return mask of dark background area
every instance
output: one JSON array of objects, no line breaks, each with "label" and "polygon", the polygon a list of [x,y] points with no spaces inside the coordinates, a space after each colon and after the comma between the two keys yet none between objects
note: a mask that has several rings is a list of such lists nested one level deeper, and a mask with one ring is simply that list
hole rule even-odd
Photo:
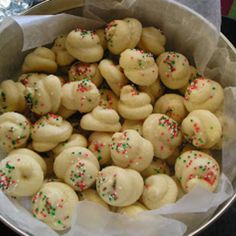
[{"label": "dark background area", "polygon": [[[236,201],[230,208],[227,212],[225,212],[223,216],[222,216],[213,224],[208,227],[205,231],[198,235],[203,236],[231,236],[236,235]],[[226,36],[234,45],[236,48],[236,21],[226,17],[223,17],[222,22],[222,31]],[[3,236],[9,236],[16,235],[16,233],[15,233],[5,226],[4,224],[0,223],[0,235]]]}]

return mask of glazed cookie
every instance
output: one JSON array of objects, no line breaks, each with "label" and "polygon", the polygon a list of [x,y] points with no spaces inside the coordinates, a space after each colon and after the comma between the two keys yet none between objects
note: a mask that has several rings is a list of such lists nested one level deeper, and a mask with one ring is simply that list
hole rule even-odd
[{"label": "glazed cookie", "polygon": [[144,51],[136,49],[126,49],[125,51],[121,53],[119,63],[121,67],[122,67],[127,78],[134,83],[141,86],[149,86],[155,82],[155,81],[158,77],[158,68],[153,57],[150,53],[145,53]]},{"label": "glazed cookie", "polygon": [[95,155],[91,151],[86,148],[82,147],[72,147],[66,149],[59,154],[55,159],[54,166],[54,171],[58,179],[62,179],[70,186],[77,191],[82,191],[88,188],[94,184],[95,180],[100,168],[98,161]]},{"label": "glazed cookie", "polygon": [[66,39],[65,45],[68,52],[75,58],[83,62],[90,63],[96,62],[102,59],[104,51],[99,38],[97,34],[93,31],[81,29],[77,28],[69,33]]},{"label": "glazed cookie", "polygon": [[138,202],[135,203],[129,206],[121,208],[119,208],[117,212],[128,216],[131,217],[135,217],[140,213],[148,210],[145,206]]},{"label": "glazed cookie", "polygon": [[22,68],[23,73],[34,72],[38,72],[55,73],[57,70],[56,57],[53,51],[45,47],[41,47],[37,48],[32,52],[28,54],[25,58]]},{"label": "glazed cookie", "polygon": [[117,111],[118,107],[118,99],[116,95],[110,90],[106,89],[101,89],[99,90],[100,92],[100,97],[99,106],[104,107],[102,108],[112,109]]},{"label": "glazed cookie", "polygon": [[102,165],[107,164],[110,162],[111,156],[110,146],[112,142],[112,134],[110,133],[99,132],[95,132],[90,135],[89,139],[88,139],[90,144],[88,148],[90,149],[90,151],[94,153],[94,154],[97,158],[101,166]]},{"label": "glazed cookie", "polygon": [[145,27],[142,29],[142,33],[141,38],[137,46],[147,52],[149,52],[155,55],[158,55],[164,52],[165,50],[166,38],[162,32],[158,29],[154,27]]},{"label": "glazed cookie", "polygon": [[74,133],[76,134],[72,134],[68,140],[64,142],[59,144],[52,150],[55,155],[58,155],[63,151],[68,148],[73,147],[85,147],[85,149],[88,145],[87,139],[82,135],[80,134]]},{"label": "glazed cookie", "polygon": [[156,158],[154,158],[149,166],[141,172],[141,175],[145,178],[146,178],[152,175],[161,174],[165,174],[170,175],[170,170],[166,162],[160,159]]},{"label": "glazed cookie", "polygon": [[18,113],[12,112],[8,112],[1,115],[0,116],[0,150],[1,150],[8,153],[9,152],[13,149],[25,146],[30,135],[30,128],[31,126],[28,120],[22,115]]},{"label": "glazed cookie", "polygon": [[120,130],[121,129],[121,125],[119,122],[119,116],[115,110],[111,109],[105,109],[99,106],[97,106],[97,107],[93,109],[93,111],[87,114],[86,114],[81,118],[80,123],[81,128],[85,130],[95,131],[106,132],[116,132]]},{"label": "glazed cookie", "polygon": [[184,99],[182,96],[175,94],[165,94],[156,101],[154,108],[154,113],[159,113],[168,115],[168,116],[176,121],[180,124],[187,115],[187,113],[186,109],[184,105]]},{"label": "glazed cookie", "polygon": [[184,102],[186,109],[190,112],[194,110],[203,109],[213,112],[220,108],[220,107],[223,103],[224,97],[224,93],[223,89],[220,84],[215,81],[202,77],[197,79],[196,79],[188,86],[185,94],[185,98]]},{"label": "glazed cookie", "polygon": [[78,111],[75,110],[71,110],[66,108],[61,104],[58,110],[57,114],[65,119],[67,119]]},{"label": "glazed cookie", "polygon": [[59,78],[53,75],[50,75],[46,77],[35,82],[32,87],[28,87],[26,88],[25,93],[26,100],[28,104],[33,112],[39,115],[44,115],[50,112],[55,114],[58,110],[61,103],[61,83]]},{"label": "glazed cookie", "polygon": [[165,89],[164,87],[160,82],[159,77],[154,83],[149,86],[139,86],[139,90],[142,92],[144,92],[148,94],[151,99],[151,102],[152,104],[155,103],[156,99],[158,98],[164,93]]},{"label": "glazed cookie", "polygon": [[169,88],[172,89],[177,89],[181,88],[187,84],[190,78],[190,74],[191,74],[189,62],[185,56],[179,53],[175,52],[164,52],[158,57],[157,62],[157,66],[158,64],[160,78],[164,85]]},{"label": "glazed cookie", "polygon": [[212,147],[219,142],[222,134],[222,128],[220,123],[218,119],[214,114],[207,110],[197,110],[190,112],[188,116],[183,120],[181,129],[186,140],[187,140],[196,147],[199,148],[210,148]]},{"label": "glazed cookie", "polygon": [[149,210],[157,209],[168,204],[175,203],[177,199],[178,193],[178,188],[175,182],[172,178],[167,175],[163,174],[156,174],[158,175],[153,175],[149,177],[145,180],[144,190],[143,192],[142,199],[147,208],[151,209]]},{"label": "glazed cookie", "polygon": [[119,65],[115,65],[112,61],[107,59],[103,59],[99,64],[99,69],[101,74],[104,78],[111,89],[118,97],[119,97],[121,88],[127,84],[128,84],[128,81],[124,75],[124,74]]},{"label": "glazed cookie", "polygon": [[98,68],[98,64],[96,63],[88,63],[78,62],[74,64],[73,64],[70,69],[68,73],[69,75],[69,80],[72,81],[79,81],[85,79],[91,80],[98,88],[100,86],[103,80],[103,79]]},{"label": "glazed cookie", "polygon": [[130,85],[127,85],[122,88],[120,96],[120,99],[118,103],[118,111],[121,116],[126,119],[133,120],[142,120],[149,116],[152,112],[153,108],[151,104],[151,100],[147,93],[142,92],[138,92],[135,88]]},{"label": "glazed cookie", "polygon": [[3,159],[0,163],[0,189],[10,196],[17,197],[24,197],[31,196],[37,192],[43,183],[44,176],[44,172],[46,165],[41,157],[37,154],[32,151],[23,149],[19,149],[9,153],[7,157]]},{"label": "glazed cookie", "polygon": [[112,136],[111,153],[111,157],[114,164],[117,166],[125,168],[130,168],[140,172],[147,168],[151,163],[153,159],[154,154],[153,149],[151,142],[143,138],[142,137],[137,131],[133,130],[125,130],[124,132],[120,132],[116,133]]},{"label": "glazed cookie", "polygon": [[25,110],[26,106],[26,102],[24,96],[24,92],[25,88],[21,83],[12,81],[13,80],[6,80],[0,83],[0,113],[6,112],[9,111],[23,112]]},{"label": "glazed cookie", "polygon": [[105,30],[103,29],[98,29],[95,31],[98,36],[100,40],[100,43],[104,50],[108,49],[107,48],[107,43],[105,35]]},{"label": "glazed cookie", "polygon": [[112,206],[116,206],[121,207],[128,206],[136,202],[140,197],[143,191],[143,184],[144,186],[143,180],[141,176],[137,171],[130,169],[125,169],[115,166],[109,166],[100,171],[97,177],[96,183],[97,191],[101,198],[107,203]]},{"label": "glazed cookie", "polygon": [[39,119],[33,126],[31,131],[32,143],[33,149],[39,152],[43,152],[48,151],[52,149],[58,145],[61,142],[68,140],[72,133],[72,129],[73,129],[71,125],[68,121],[63,120],[63,118],[57,115],[53,114],[47,114]]},{"label": "glazed cookie", "polygon": [[81,201],[84,200],[90,201],[98,204],[104,207],[108,210],[109,210],[109,207],[107,203],[101,199],[97,192],[95,191],[97,190],[91,189],[87,189],[82,192],[79,192],[79,197]]},{"label": "glazed cookie", "polygon": [[166,115],[160,114],[152,114],[144,121],[143,128],[143,137],[150,141],[153,144],[155,156],[161,159],[166,159],[170,157],[175,151],[177,147],[181,145],[182,139],[182,135],[180,129],[179,131],[178,123]]},{"label": "glazed cookie", "polygon": [[141,135],[142,135],[142,129],[143,121],[137,120],[125,120],[121,128],[121,131],[124,131],[128,129],[135,130]]},{"label": "glazed cookie", "polygon": [[197,151],[187,151],[182,154],[177,158],[175,166],[175,175],[179,180],[184,191],[187,192],[191,191],[195,186],[199,185],[203,187],[212,192],[215,190],[219,182],[220,170],[219,166],[215,159],[203,152]]},{"label": "glazed cookie", "polygon": [[78,202],[78,197],[72,188],[67,185],[63,183],[57,182],[49,182],[44,184],[38,192],[33,196],[32,201],[32,210],[33,216],[47,224],[54,230],[60,231],[68,229],[71,225],[71,221],[73,212]]},{"label": "glazed cookie", "polygon": [[26,73],[28,74],[23,74],[19,77],[18,82],[20,82],[26,87],[33,87],[35,83],[42,79],[46,78],[48,76],[47,74],[39,73]]},{"label": "glazed cookie", "polygon": [[66,49],[65,45],[66,39],[67,36],[65,35],[63,36],[61,36],[57,37],[52,48],[50,49],[55,53],[56,59],[56,61],[59,66],[66,66],[71,64],[75,59],[74,57],[70,55]]},{"label": "glazed cookie", "polygon": [[62,87],[62,105],[66,108],[70,110],[77,110],[82,113],[86,112],[90,112],[92,109],[98,105],[100,96],[99,91],[95,85],[89,80],[88,79],[84,79],[80,81],[71,82],[66,84]]},{"label": "glazed cookie", "polygon": [[130,48],[134,48],[138,43],[140,39],[142,31],[142,27],[141,23],[137,20],[133,18],[126,18],[123,20],[114,20],[112,21],[106,26],[105,31],[105,36],[107,41],[107,45],[109,50],[112,54],[118,55],[126,49]]},{"label": "glazed cookie", "polygon": [[47,172],[47,166],[45,160],[44,162],[44,158],[37,153],[32,150],[31,150],[27,148],[21,148],[13,150],[7,155],[11,156],[12,155],[25,156],[25,155],[29,156],[38,162],[41,167],[43,171],[44,175],[45,176]]}]

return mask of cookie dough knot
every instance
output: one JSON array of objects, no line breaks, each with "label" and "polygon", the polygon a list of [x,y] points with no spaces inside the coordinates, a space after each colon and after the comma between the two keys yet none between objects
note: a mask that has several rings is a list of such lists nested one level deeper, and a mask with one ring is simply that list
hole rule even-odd
[{"label": "cookie dough knot", "polygon": [[26,144],[30,134],[30,130],[31,126],[28,120],[22,115],[18,113],[12,112],[7,112],[0,116],[0,149],[5,152],[9,152],[13,149],[17,148],[22,147]]},{"label": "cookie dough knot", "polygon": [[212,192],[215,190],[218,184],[219,180],[220,173],[220,169],[218,164],[214,158],[204,152],[192,150],[182,153],[177,159],[175,165],[175,175],[179,180],[184,191],[187,192],[191,191],[194,187],[198,185]]},{"label": "cookie dough knot", "polygon": [[182,96],[175,94],[165,94],[156,101],[154,108],[154,112],[156,113],[160,113],[165,114],[179,123],[181,123],[183,119],[187,116],[187,111],[184,105],[184,99]]},{"label": "cookie dough knot", "polygon": [[50,112],[55,114],[58,110],[60,106],[61,102],[61,82],[59,78],[53,75],[49,75],[39,80],[32,85],[32,87],[27,87],[25,91],[25,96],[28,104],[33,112],[40,115],[44,115]]},{"label": "cookie dough knot", "polygon": [[138,47],[144,50],[145,51],[150,52],[155,55],[158,55],[164,52],[165,50],[166,37],[164,35],[161,30],[158,29],[154,27],[144,27],[142,31],[142,33],[141,38],[139,42]]},{"label": "cookie dough knot", "polygon": [[151,99],[147,93],[137,91],[133,86],[127,85],[122,88],[120,96],[120,100],[118,103],[118,110],[121,116],[126,119],[133,120],[140,120],[144,119],[149,115],[150,115],[153,109],[153,108],[151,104]]},{"label": "cookie dough knot", "polygon": [[122,87],[128,83],[128,81],[119,65],[115,65],[112,60],[104,59],[99,63],[99,69],[101,74],[104,78],[114,93],[118,96],[120,95],[120,91]]},{"label": "cookie dough knot", "polygon": [[53,229],[59,231],[68,229],[71,225],[72,215],[75,208],[79,200],[77,194],[67,185],[63,183],[57,182],[50,182],[44,184],[38,192],[33,196],[32,201],[32,210],[33,216],[45,223],[49,225]]},{"label": "cookie dough knot", "polygon": [[144,121],[143,128],[143,137],[150,141],[153,144],[155,156],[161,159],[166,159],[172,155],[180,144],[181,144],[182,140],[182,135],[177,122],[170,118],[169,116],[161,114],[152,114],[148,116],[148,118]]},{"label": "cookie dough knot", "polygon": [[0,189],[4,191],[7,195],[15,197],[24,197],[31,196],[37,192],[43,183],[44,175],[46,172],[46,165],[43,159],[36,153],[30,150],[26,149],[18,149],[9,153],[7,157],[3,159],[0,163]]},{"label": "cookie dough knot", "polygon": [[55,73],[57,70],[56,57],[53,51],[45,47],[41,47],[37,48],[32,52],[28,54],[25,58],[22,68],[23,73],[34,72],[40,72]]},{"label": "cookie dough knot", "polygon": [[62,88],[62,105],[66,108],[70,110],[77,110],[81,112],[89,112],[95,107],[98,105],[100,96],[99,90],[97,88],[94,83],[87,79],[82,79],[84,80],[72,82],[65,84]]},{"label": "cookie dough knot", "polygon": [[157,59],[157,64],[159,69],[159,73],[161,81],[163,82],[165,86],[171,89],[177,89],[181,88],[187,84],[190,78],[191,73],[191,69],[188,61],[186,57],[183,55],[179,53],[175,52],[163,52]]},{"label": "cookie dough knot", "polygon": [[214,112],[223,104],[224,96],[223,88],[222,88],[220,84],[215,81],[201,77],[199,78],[194,80],[187,88],[185,94],[185,98],[184,103],[188,111],[190,112],[194,110],[201,109],[205,109]]},{"label": "cookie dough knot", "polygon": [[150,209],[157,209],[167,204],[174,203],[176,202],[178,194],[178,188],[175,182],[172,178],[167,175],[163,174],[159,174],[157,175],[153,175],[149,177],[145,180],[144,191],[142,197],[142,199],[145,205]]},{"label": "cookie dough knot", "polygon": [[66,38],[67,36],[65,35],[63,36],[61,36],[57,37],[52,48],[50,49],[55,53],[56,59],[56,61],[59,66],[65,66],[70,65],[74,60],[75,62],[75,58],[70,55],[66,49],[65,44]]},{"label": "cookie dough knot", "polygon": [[190,112],[188,116],[183,120],[182,125],[182,130],[184,137],[196,147],[201,148],[210,148],[217,144],[220,141],[222,133],[222,128],[220,122],[216,116],[212,113],[210,111],[204,110],[196,110],[191,112]]},{"label": "cookie dough knot", "polygon": [[137,131],[133,130],[126,130],[121,133],[115,133],[112,137],[111,153],[111,157],[115,165],[125,168],[130,168],[138,171],[142,171],[148,167],[151,163],[154,155],[153,148],[151,142],[143,138],[142,137]]},{"label": "cookie dough knot", "polygon": [[32,144],[35,151],[42,152],[48,151],[50,150],[57,146],[60,142],[63,142],[67,140],[71,136],[73,128],[72,128],[71,124],[67,121],[63,120],[63,118],[57,115],[53,114],[50,113],[40,118],[33,126],[31,130]]},{"label": "cookie dough knot", "polygon": [[72,81],[79,81],[85,79],[91,80],[97,87],[100,86],[103,80],[103,79],[98,68],[98,64],[96,63],[86,63],[78,62],[74,64],[73,64],[70,69],[69,72],[69,80]]},{"label": "cookie dough knot", "polygon": [[63,180],[74,189],[78,191],[82,191],[90,187],[95,181],[97,175],[100,168],[98,161],[95,155],[89,150],[83,147],[71,147],[73,148],[68,148],[61,152],[56,158],[54,164],[54,171],[57,177]]},{"label": "cookie dough knot", "polygon": [[104,51],[99,38],[96,32],[88,30],[77,28],[69,33],[66,39],[65,45],[68,52],[75,58],[83,62],[91,63],[96,62],[102,59]]},{"label": "cookie dough knot", "polygon": [[123,68],[124,72],[124,73],[129,80],[138,85],[144,86],[148,86],[154,83],[155,81],[158,77],[158,68],[152,55],[152,54],[144,52],[143,50],[133,49],[128,49],[121,53],[120,58],[119,65]]},{"label": "cookie dough knot", "polygon": [[130,205],[136,202],[140,197],[143,191],[143,180],[141,176],[137,171],[130,169],[125,169],[115,166],[109,166],[100,171],[97,177],[96,181],[96,185],[97,191],[101,198],[107,203],[112,206],[122,207]]},{"label": "cookie dough knot", "polygon": [[26,106],[26,102],[24,96],[25,87],[20,83],[19,82],[15,82],[11,80],[6,80],[0,83],[0,113],[1,113],[9,111],[23,112],[25,110]]},{"label": "cookie dough knot", "polygon": [[93,109],[93,111],[83,116],[80,122],[80,125],[82,129],[94,131],[109,132],[116,132],[120,130],[121,129],[121,125],[119,121],[119,116],[115,110],[111,109],[106,109],[99,106],[97,106],[97,107]]},{"label": "cookie dough knot", "polygon": [[136,19],[132,18],[126,18],[122,20],[114,20],[112,21],[108,24],[107,25],[105,29],[105,36],[107,41],[107,45],[110,52],[116,55],[120,54],[120,53],[126,49],[136,47],[140,39],[142,31],[142,26],[140,22]]}]

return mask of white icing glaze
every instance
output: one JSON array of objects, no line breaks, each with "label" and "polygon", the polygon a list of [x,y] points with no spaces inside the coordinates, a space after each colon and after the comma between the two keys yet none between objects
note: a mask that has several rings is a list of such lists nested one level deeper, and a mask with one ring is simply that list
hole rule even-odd
[{"label": "white icing glaze", "polygon": [[148,86],[152,84],[157,80],[158,76],[158,68],[153,57],[151,53],[145,53],[144,51],[136,49],[126,49],[125,51],[121,53],[119,63],[121,67],[122,67],[127,78],[134,83],[141,86]]},{"label": "white icing glaze", "polygon": [[195,186],[199,185],[204,188],[212,192],[216,189],[219,180],[220,170],[218,163],[210,156],[206,153],[194,150],[195,151],[188,151],[183,153],[177,158],[175,166],[175,174],[178,179],[179,180],[184,191],[187,192],[191,191]]},{"label": "white icing glaze", "polygon": [[160,114],[152,114],[144,121],[143,128],[143,137],[150,141],[153,144],[155,156],[161,159],[166,159],[170,157],[180,145],[182,141],[182,135],[180,130],[179,129],[177,122],[172,119],[166,115]]},{"label": "white icing glaze", "polygon": [[222,128],[220,123],[216,116],[214,114],[207,110],[196,110],[191,112],[190,112],[188,116],[183,120],[181,129],[185,138],[186,139],[196,147],[199,148],[203,148],[207,149],[212,147],[219,142],[222,134]]},{"label": "white icing glaze", "polygon": [[56,175],[59,179],[63,179],[67,184],[77,191],[82,191],[88,188],[95,183],[96,177],[100,168],[98,161],[95,155],[91,151],[86,148],[77,146],[77,147],[68,148],[63,151],[55,158],[54,167],[54,171]]},{"label": "white icing glaze", "polygon": [[165,86],[171,89],[177,89],[181,88],[187,84],[190,78],[191,71],[190,68],[189,63],[186,57],[183,55],[179,53],[173,52],[163,52],[157,59],[157,64],[159,69],[159,73],[161,81],[163,82]]},{"label": "white icing glaze", "polygon": [[112,136],[111,155],[114,164],[117,166],[125,168],[130,168],[138,171],[142,171],[148,167],[151,163],[154,155],[153,148],[151,142],[143,138],[140,135],[137,131],[133,130],[124,130],[126,131],[116,133]]},{"label": "white icing glaze", "polygon": [[96,63],[89,63],[77,62],[71,66],[69,71],[68,73],[70,82],[71,81],[79,81],[85,79],[91,80],[98,88],[100,86],[103,80],[103,79],[98,68],[98,64]]},{"label": "white icing glaze", "polygon": [[65,43],[67,51],[75,58],[83,62],[91,63],[96,62],[102,59],[103,55],[103,49],[100,43],[100,40],[97,34],[93,31],[81,29],[78,28],[70,32],[67,37]]},{"label": "white icing glaze", "polygon": [[64,142],[65,141],[71,136],[73,128],[69,122],[64,120],[63,119],[62,117],[52,114],[47,114],[47,115],[40,118],[33,126],[31,131],[32,135],[32,143],[33,149],[39,152],[43,152],[48,151],[52,149],[57,146],[60,142]]},{"label": "white icing glaze", "polygon": [[101,198],[107,203],[112,206],[117,206],[121,207],[128,206],[134,203],[138,200],[141,195],[143,191],[143,180],[141,176],[137,171],[130,169],[125,169],[115,166],[109,166],[100,171],[97,177],[96,183],[97,191]]},{"label": "white icing glaze", "polygon": [[95,85],[91,81],[87,79],[82,79],[84,80],[72,82],[65,84],[62,88],[62,105],[66,108],[70,110],[77,110],[81,112],[88,112],[98,105],[100,96],[99,91]]},{"label": "white icing glaze", "polygon": [[33,196],[32,201],[32,206],[33,204],[32,211],[33,215],[38,219],[49,225],[52,229],[60,231],[68,229],[70,226],[73,212],[79,200],[75,192],[67,185],[63,183],[57,182],[49,182],[44,184],[38,192]]}]

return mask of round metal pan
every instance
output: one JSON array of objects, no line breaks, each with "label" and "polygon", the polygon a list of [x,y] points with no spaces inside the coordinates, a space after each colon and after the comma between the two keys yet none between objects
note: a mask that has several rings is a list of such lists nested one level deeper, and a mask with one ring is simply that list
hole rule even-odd
[{"label": "round metal pan", "polygon": [[[76,9],[79,13],[78,9],[79,9],[83,6],[84,2],[83,0],[47,0],[39,4],[24,12],[23,15],[36,15],[55,14],[63,12],[72,12]],[[190,236],[198,234],[202,231],[207,227],[213,223],[220,217],[223,215],[223,214],[231,205],[236,199],[236,193],[232,196],[232,197],[220,206],[218,208],[211,218],[202,222],[198,222],[200,224],[190,231],[186,234]],[[232,60],[236,61],[236,50],[229,40],[222,34],[221,33],[220,40],[220,45],[227,48],[229,52],[232,59]],[[14,226],[14,223],[9,219],[7,219],[3,218],[0,214],[0,220],[15,232],[19,234],[19,235],[28,236],[29,234]],[[233,185],[235,192],[236,192],[236,179],[233,183]]]}]

